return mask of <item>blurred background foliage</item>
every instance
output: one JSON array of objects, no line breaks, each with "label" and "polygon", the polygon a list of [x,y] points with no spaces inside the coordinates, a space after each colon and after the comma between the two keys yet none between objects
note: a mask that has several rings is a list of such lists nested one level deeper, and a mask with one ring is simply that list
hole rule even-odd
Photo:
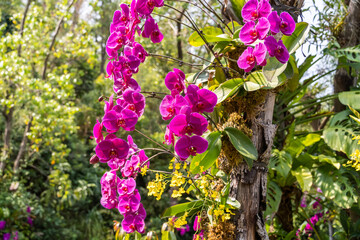
[{"label": "blurred background foliage", "polygon": [[[2,136],[0,140],[0,220],[6,220],[6,227],[0,233],[19,231],[20,239],[114,239],[112,228],[113,220],[121,220],[117,210],[112,211],[102,208],[99,201],[101,196],[99,180],[108,167],[98,164],[90,165],[89,161],[95,145],[91,138],[93,125],[103,114],[103,103],[98,102],[99,96],[109,96],[112,91],[111,81],[105,78],[106,57],[105,46],[113,13],[121,1],[81,0],[0,0],[0,47],[0,132]],[[286,85],[278,97],[274,117],[279,128],[269,171],[269,182],[274,194],[274,205],[267,209],[269,230],[274,239],[291,238],[307,218],[299,209],[299,198],[305,191],[308,196],[318,196],[317,186],[323,191],[322,203],[331,216],[328,221],[333,222],[338,236],[344,239],[359,236],[359,173],[349,166],[343,167],[357,147],[349,139],[346,143],[334,140],[335,133],[341,128],[358,135],[358,127],[349,116],[349,110],[335,114],[332,100],[336,97],[328,90],[336,67],[329,67],[328,61],[336,64],[337,57],[324,51],[317,56],[308,56],[298,63],[299,81],[292,86]],[[144,92],[165,92],[163,80],[166,73],[179,66],[186,73],[199,72],[196,66],[183,63],[203,64],[203,60],[187,53],[208,57],[207,52],[202,48],[190,47],[187,43],[191,30],[169,19],[174,18],[181,22],[186,22],[180,14],[164,7],[156,11],[156,18],[165,37],[161,44],[153,44],[147,39],[138,39],[149,53],[175,57],[184,62],[175,62],[165,57],[149,57],[136,76]],[[319,18],[319,23],[313,26],[309,44],[319,48],[323,45],[336,46],[339,29],[347,13],[343,1],[324,1],[325,8],[316,8],[311,11]],[[154,177],[150,174],[137,180],[147,213],[147,230],[160,231],[162,223],[159,217],[165,208],[177,201],[169,198],[169,192],[159,201],[147,196],[146,182]],[[158,113],[158,106],[161,100],[156,98],[147,98],[147,107],[137,126],[140,131],[162,143],[166,124]],[[201,28],[213,23],[206,14],[185,2],[167,2],[181,11],[188,10]],[[140,148],[153,147],[150,141],[133,132],[134,141]],[[169,160],[160,156],[151,162],[152,168],[167,169]],[[326,240],[326,232],[334,229],[325,223],[318,228]],[[325,63],[315,70],[308,70],[317,61]],[[359,73],[356,67],[349,71],[357,80]],[[216,9],[221,10],[216,1],[209,1]],[[349,144],[348,152],[343,152],[343,144]],[[121,137],[126,138],[128,133],[121,132]],[[279,203],[290,203],[281,205],[283,209],[279,210]],[[192,239],[190,233],[183,239]],[[344,138],[352,138],[347,133]],[[26,211],[30,205],[31,213]],[[29,224],[29,216],[33,223]]]}]

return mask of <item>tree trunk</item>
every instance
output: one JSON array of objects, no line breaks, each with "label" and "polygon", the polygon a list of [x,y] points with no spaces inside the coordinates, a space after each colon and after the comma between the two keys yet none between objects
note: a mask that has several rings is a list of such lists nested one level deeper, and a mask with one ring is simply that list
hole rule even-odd
[{"label": "tree trunk", "polygon": [[28,123],[25,128],[23,135],[22,141],[21,142],[19,151],[14,163],[13,170],[15,174],[17,174],[19,169],[20,164],[20,160],[21,160],[25,152],[27,143],[27,133],[29,132],[32,122],[33,117],[31,117]]},{"label": "tree trunk", "polygon": [[[260,92],[258,94],[265,94],[265,100],[250,107],[251,113],[244,112],[244,120],[248,125],[252,132],[252,141],[257,150],[259,155],[258,159],[254,162],[253,166],[250,170],[244,161],[240,164],[232,168],[230,176],[231,180],[230,189],[230,196],[238,200],[241,206],[238,212],[236,212],[233,220],[236,227],[236,240],[253,240],[258,239],[265,240],[269,239],[268,235],[265,228],[263,213],[266,207],[267,174],[268,170],[268,165],[275,135],[277,129],[276,125],[272,124],[274,108],[276,96],[276,90]],[[286,11],[290,13],[296,21],[304,1],[302,0],[272,0],[270,2],[275,10],[279,12]]]},{"label": "tree trunk", "polygon": [[6,112],[6,108],[3,113],[5,120],[5,126],[4,139],[4,143],[2,155],[0,163],[0,176],[2,175],[4,170],[6,166],[6,163],[10,156],[10,145],[12,128],[13,116],[14,108],[11,108],[7,111],[9,112]]},{"label": "tree trunk", "polygon": [[276,94],[272,91],[267,91],[265,98],[265,102],[256,116],[251,116],[246,120],[250,122],[252,133],[252,141],[259,153],[259,157],[257,161],[255,161],[253,166],[250,170],[245,162],[243,162],[233,168],[230,176],[231,180],[230,196],[238,200],[241,206],[239,211],[235,214],[236,236],[236,240],[269,239],[265,227],[263,216],[266,205],[267,166],[270,158],[274,138],[276,130],[276,126],[272,124],[274,106]]},{"label": "tree trunk", "polygon": [[[348,14],[345,19],[342,31],[338,37],[337,35],[337,40],[342,48],[351,47],[360,44],[360,1],[356,0],[350,0],[348,3]],[[351,74],[351,67],[349,70],[344,68],[340,67],[340,62],[339,62],[337,71],[334,77],[334,93],[339,93],[345,91],[349,91],[352,86],[354,86],[354,78]],[[342,105],[338,99],[334,99],[334,108],[335,112],[339,112],[345,109],[347,106]]]}]

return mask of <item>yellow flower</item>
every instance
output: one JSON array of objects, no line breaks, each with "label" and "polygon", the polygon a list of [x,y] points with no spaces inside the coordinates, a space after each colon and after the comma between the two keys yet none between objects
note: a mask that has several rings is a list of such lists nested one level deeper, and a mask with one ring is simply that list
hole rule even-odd
[{"label": "yellow flower", "polygon": [[180,187],[179,190],[176,190],[174,189],[171,197],[173,198],[177,198],[181,197],[184,192],[185,194],[185,192],[184,188]]},{"label": "yellow flower", "polygon": [[162,180],[164,180],[164,176],[161,174],[156,173],[156,179],[152,181],[149,182],[147,187],[148,191],[149,189],[148,196],[152,196],[156,197],[156,200],[160,200],[163,193],[166,187],[166,182]]},{"label": "yellow flower", "polygon": [[185,225],[187,224],[186,218],[188,215],[188,214],[186,211],[185,214],[179,218],[177,218],[174,224],[175,228],[180,228]]},{"label": "yellow flower", "polygon": [[141,167],[141,175],[144,176],[145,176],[148,168],[146,164],[142,169]]}]

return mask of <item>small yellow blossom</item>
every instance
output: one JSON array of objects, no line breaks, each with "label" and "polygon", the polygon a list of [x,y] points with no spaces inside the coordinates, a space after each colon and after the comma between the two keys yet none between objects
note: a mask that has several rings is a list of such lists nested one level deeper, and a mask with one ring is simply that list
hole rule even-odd
[{"label": "small yellow blossom", "polygon": [[185,194],[185,192],[184,188],[180,187],[179,190],[176,190],[174,189],[171,197],[173,198],[177,198],[181,197],[184,192]]},{"label": "small yellow blossom", "polygon": [[148,168],[148,166],[146,165],[142,168],[141,169],[141,175],[144,176],[146,175]]},{"label": "small yellow blossom", "polygon": [[175,224],[174,223],[175,228],[180,228],[185,225],[187,224],[186,218],[188,215],[188,214],[186,211],[185,214],[179,218],[176,219]]}]

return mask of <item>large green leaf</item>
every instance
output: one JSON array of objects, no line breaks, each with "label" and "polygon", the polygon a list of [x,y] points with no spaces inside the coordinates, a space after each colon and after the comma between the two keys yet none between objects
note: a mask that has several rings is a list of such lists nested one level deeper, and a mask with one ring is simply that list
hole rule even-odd
[{"label": "large green leaf", "polygon": [[359,149],[360,144],[358,146],[357,142],[352,139],[354,135],[356,135],[353,128],[345,126],[339,125],[338,126],[334,126],[326,128],[323,132],[323,137],[325,141],[326,144],[334,150],[343,152],[349,156],[357,149]]},{"label": "large green leaf", "polygon": [[196,174],[202,172],[200,171],[205,171],[211,167],[215,162],[219,155],[221,150],[221,132],[217,131],[218,132],[213,132],[209,134],[206,138],[207,139],[209,143],[207,151],[201,154],[197,155],[192,159],[190,167],[190,171],[192,174]]},{"label": "large green leaf", "polygon": [[281,188],[274,182],[273,181],[269,181],[267,185],[266,204],[266,210],[264,214],[265,217],[270,216],[270,219],[272,219],[274,215],[278,210],[281,201],[282,193]]},{"label": "large green leaf", "polygon": [[341,170],[336,171],[336,169],[330,165],[325,165],[317,169],[315,177],[316,181],[316,185],[320,187],[325,197],[326,197],[333,201],[337,205],[343,208],[350,208],[355,201],[356,203],[356,195],[355,190],[347,177],[345,177]]},{"label": "large green leaf", "polygon": [[242,9],[245,4],[245,0],[230,0],[232,7],[232,8],[234,11],[236,16],[240,19],[242,19],[241,11]]},{"label": "large green leaf", "polygon": [[287,177],[289,172],[290,172],[292,164],[292,158],[290,154],[284,151],[278,151],[280,150],[275,149],[272,154],[272,156],[270,159],[269,168],[276,170],[278,173],[280,175],[285,178]]},{"label": "large green leaf", "polygon": [[265,67],[263,69],[263,74],[266,80],[271,83],[274,82],[278,82],[278,78],[285,70],[287,66],[287,63],[283,64],[278,61],[275,57],[271,57]]},{"label": "large green leaf", "polygon": [[312,175],[309,169],[305,168],[298,168],[294,171],[292,171],[292,173],[296,178],[303,192],[304,191],[309,191],[312,185]]},{"label": "large green leaf", "polygon": [[321,136],[318,134],[311,133],[307,135],[305,135],[307,136],[300,139],[300,140],[302,144],[306,147],[310,146],[321,140]]},{"label": "large green leaf", "polygon": [[[220,28],[212,27],[213,26],[208,26],[201,29],[201,30],[203,34],[202,36],[206,39],[206,41],[210,43],[215,42],[227,41],[231,41],[233,39],[228,35],[223,33]],[[202,38],[198,33],[199,32],[195,32],[191,34],[188,41],[189,41],[189,44],[195,47],[199,47],[205,44],[205,43]]]},{"label": "large green leaf", "polygon": [[220,103],[226,99],[230,97],[235,93],[237,92],[244,82],[244,80],[240,78],[233,78],[235,79],[231,79],[221,84],[218,88],[214,90],[214,92],[217,96],[217,103]]},{"label": "large green leaf", "polygon": [[243,133],[239,130],[235,128],[229,127],[228,127],[224,129],[224,131],[228,136],[230,140],[230,141],[238,152],[243,156],[244,156],[246,161],[250,168],[251,166],[252,168],[253,161],[251,160],[256,160],[258,157],[258,153],[255,147],[248,136]]},{"label": "large green leaf", "polygon": [[166,217],[179,216],[186,212],[186,211],[195,210],[201,208],[203,204],[203,202],[202,200],[198,200],[196,201],[188,202],[175,205],[168,208],[163,212],[162,216],[163,218]]},{"label": "large green leaf", "polygon": [[357,45],[357,46],[345,48],[335,49],[327,49],[327,51],[325,51],[325,55],[327,53],[337,58],[346,57],[348,60],[356,62],[360,62],[360,45]]},{"label": "large green leaf", "polygon": [[355,109],[360,109],[360,91],[346,91],[348,92],[343,92],[339,93],[338,97],[340,102],[345,105],[348,105]]},{"label": "large green leaf", "polygon": [[299,22],[301,23],[297,23],[296,26],[295,30],[291,36],[286,36],[285,34],[282,38],[284,44],[287,48],[290,54],[294,53],[303,43],[307,37],[310,30],[310,27],[308,23],[304,22]]},{"label": "large green leaf", "polygon": [[244,84],[244,89],[247,91],[255,91],[259,89],[269,89],[274,88],[278,86],[278,81],[277,77],[273,82],[268,82],[265,77],[262,71],[256,71],[249,74],[249,75],[246,79],[245,83]]},{"label": "large green leaf", "polygon": [[[284,72],[288,80],[287,83],[288,88],[289,86],[290,91],[295,91],[299,85],[300,76],[299,74],[299,70],[297,66],[297,64],[294,57],[291,54],[290,57],[287,67]],[[286,70],[290,69],[289,70],[289,71]]]}]

